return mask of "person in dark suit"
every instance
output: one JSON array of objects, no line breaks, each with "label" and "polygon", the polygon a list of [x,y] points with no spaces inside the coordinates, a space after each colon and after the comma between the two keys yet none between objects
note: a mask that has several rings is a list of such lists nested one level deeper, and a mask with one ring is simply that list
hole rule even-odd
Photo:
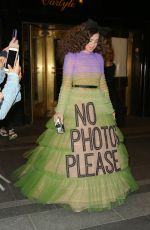
[{"label": "person in dark suit", "polygon": [[124,122],[123,106],[122,105],[116,88],[115,79],[116,66],[114,62],[114,52],[111,41],[111,38],[105,38],[105,47],[104,64],[104,71],[107,84],[109,90],[109,94],[113,107],[115,111],[115,115],[117,124],[119,127],[123,126]]}]

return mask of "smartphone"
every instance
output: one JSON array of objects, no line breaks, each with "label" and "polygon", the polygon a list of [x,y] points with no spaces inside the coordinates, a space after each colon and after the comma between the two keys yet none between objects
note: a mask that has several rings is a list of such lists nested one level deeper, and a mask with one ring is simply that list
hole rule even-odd
[{"label": "smartphone", "polygon": [[16,37],[14,38],[17,39],[17,29],[13,29],[12,34],[12,38]]},{"label": "smartphone", "polygon": [[7,56],[7,60],[5,66],[5,71],[8,71],[8,64],[13,68],[18,58],[18,49],[16,48],[9,48]]}]

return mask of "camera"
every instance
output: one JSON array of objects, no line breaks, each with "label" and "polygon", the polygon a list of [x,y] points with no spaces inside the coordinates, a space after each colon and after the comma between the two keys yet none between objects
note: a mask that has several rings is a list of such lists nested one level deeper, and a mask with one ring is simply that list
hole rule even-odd
[{"label": "camera", "polygon": [[63,134],[65,132],[64,125],[61,121],[60,118],[58,118],[55,124],[56,130],[58,134]]}]

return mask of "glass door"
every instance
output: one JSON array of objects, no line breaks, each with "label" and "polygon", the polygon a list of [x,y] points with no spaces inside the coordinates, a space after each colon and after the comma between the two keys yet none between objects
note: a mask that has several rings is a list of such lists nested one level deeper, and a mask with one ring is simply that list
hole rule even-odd
[{"label": "glass door", "polygon": [[23,26],[23,71],[25,76],[24,81],[24,107],[26,119],[32,122],[38,119],[50,117],[53,115],[55,107],[57,103],[59,92],[62,80],[62,64],[59,59],[59,53],[61,42],[61,38],[64,36],[65,30],[69,28],[67,26],[59,25],[31,24],[33,25],[25,24]]}]

